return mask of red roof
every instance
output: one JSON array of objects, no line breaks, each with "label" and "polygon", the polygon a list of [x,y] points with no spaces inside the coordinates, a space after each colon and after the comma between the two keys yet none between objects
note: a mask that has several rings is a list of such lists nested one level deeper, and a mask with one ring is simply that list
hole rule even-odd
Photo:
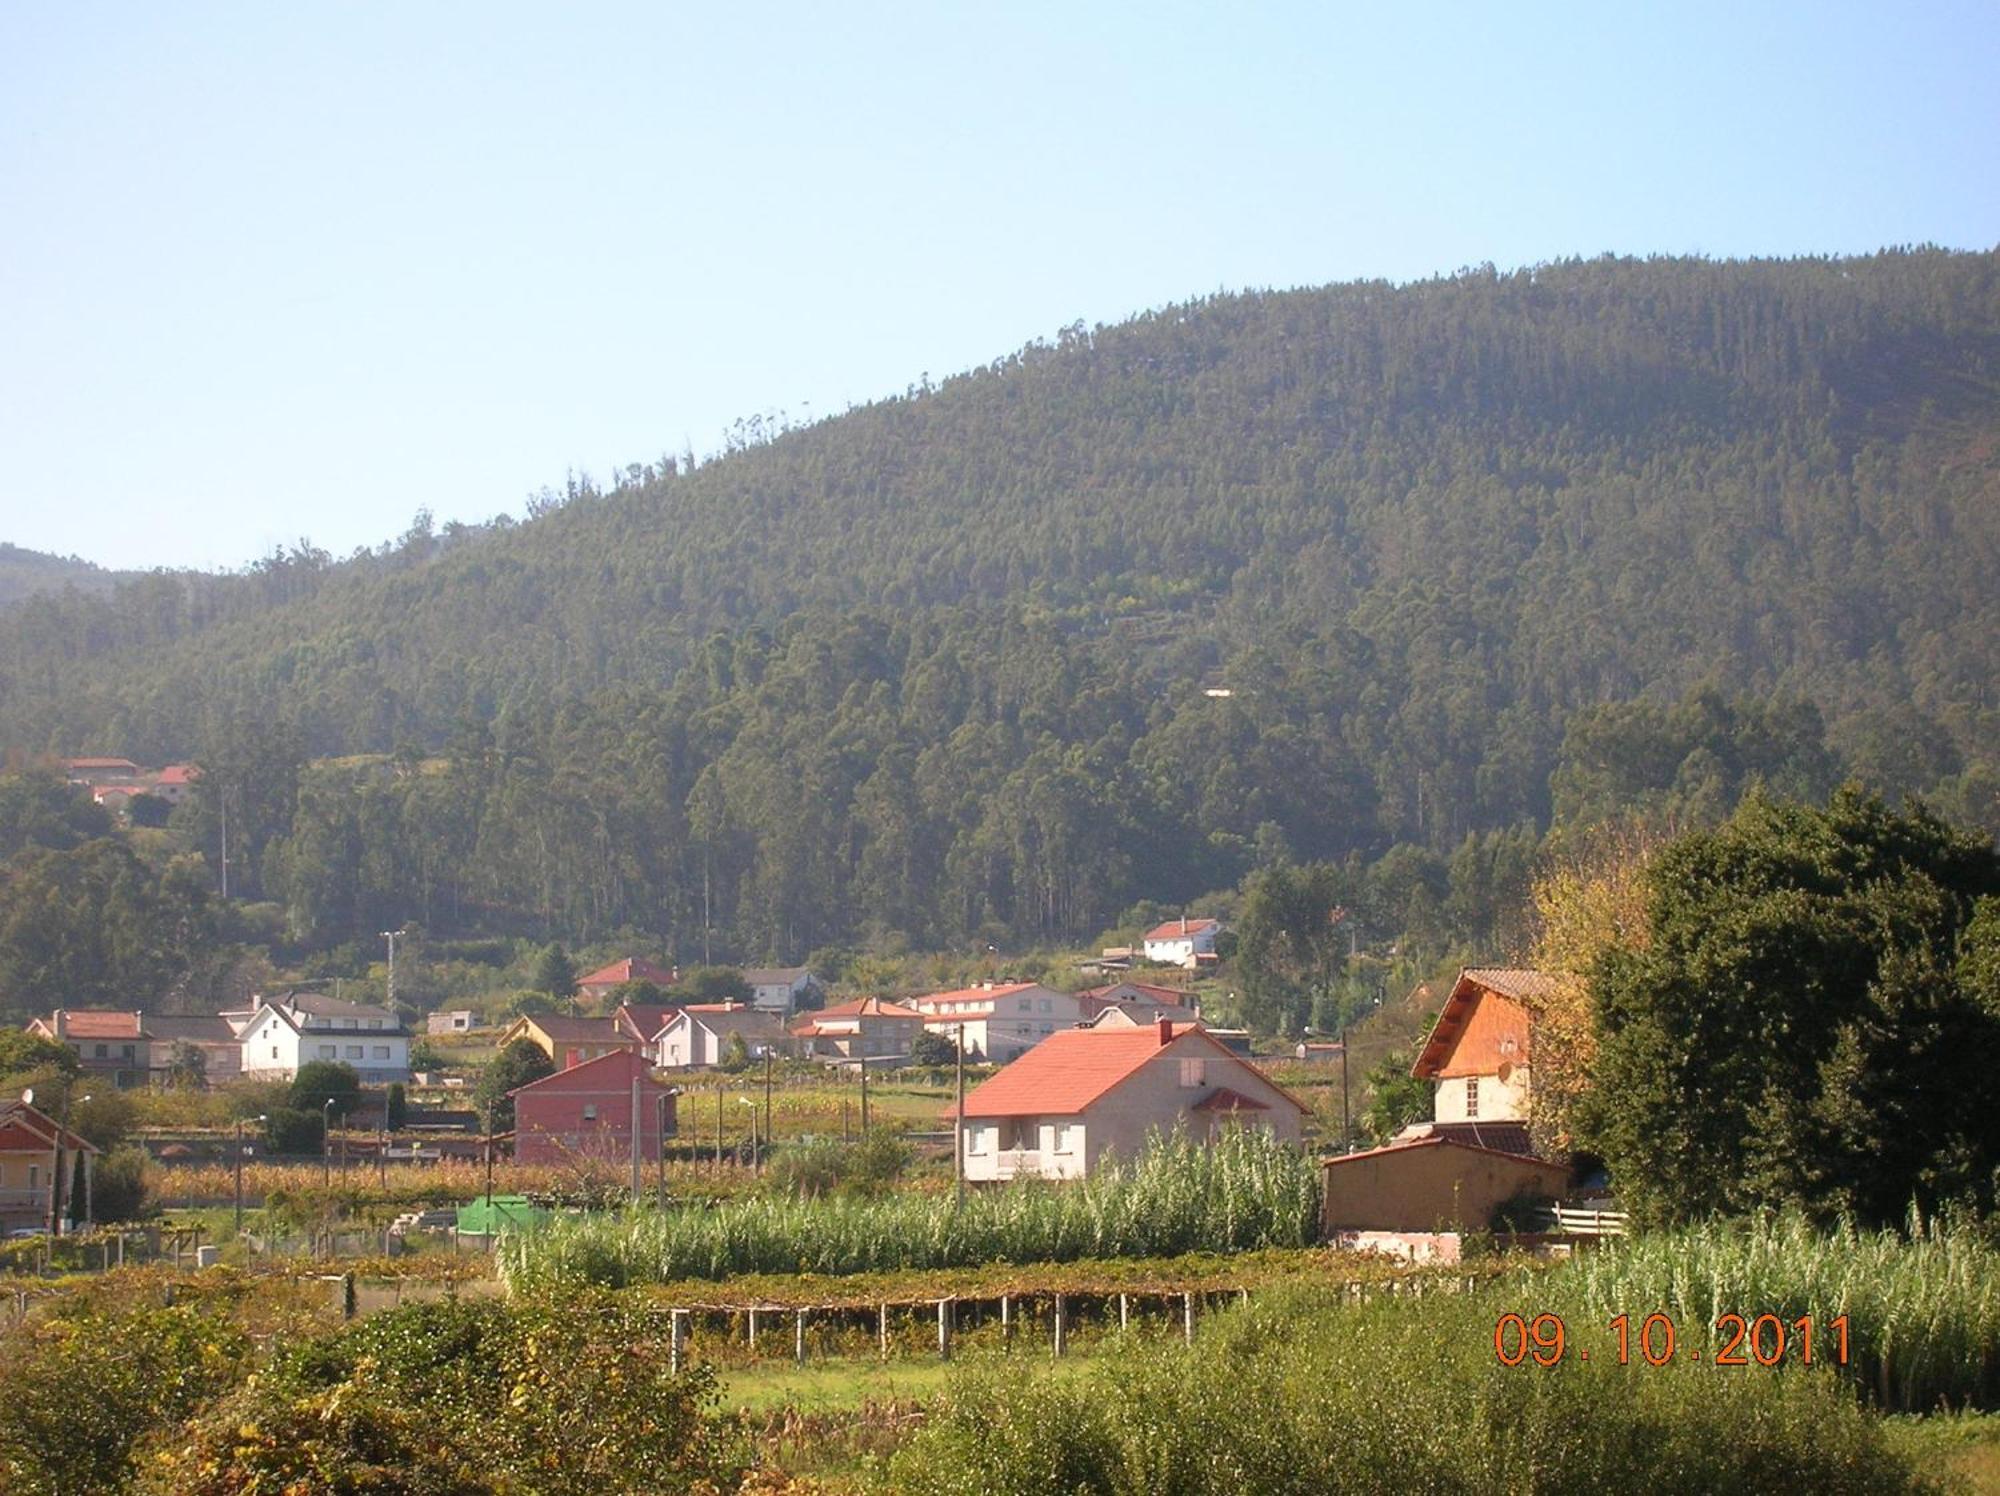
[{"label": "red roof", "polygon": [[167,766],[160,771],[157,777],[157,783],[164,785],[180,785],[193,783],[200,775],[201,771],[197,765],[189,764],[176,764]]},{"label": "red roof", "polygon": [[794,1023],[790,1031],[795,1034],[808,1036],[815,1035],[822,1020],[875,1018],[889,1021],[928,1022],[925,1014],[876,996],[851,1001],[804,1014]]},{"label": "red roof", "polygon": [[[1505,1012],[1505,1004],[1522,1010],[1523,1021],[1532,1015],[1529,1005],[1554,991],[1554,981],[1543,973],[1525,969],[1489,968],[1467,968],[1461,972],[1411,1071],[1417,1078],[1440,1079],[1460,1041],[1464,1039],[1485,996],[1497,996]],[[1528,1057],[1523,1051],[1520,1062],[1525,1063]]]},{"label": "red roof", "polygon": [[111,757],[82,757],[63,760],[65,768],[73,770],[79,769],[90,770],[118,770],[137,771],[138,765],[127,759]]},{"label": "red roof", "polygon": [[990,1000],[1008,996],[1036,988],[1040,984],[1029,982],[1018,982],[987,985],[930,993],[912,1000],[916,1002],[931,1003]]},{"label": "red roof", "polygon": [[1218,927],[1219,921],[1209,918],[1192,919],[1168,921],[1147,932],[1144,939],[1150,942],[1168,941],[1190,937]]},{"label": "red roof", "polygon": [[646,981],[663,987],[671,985],[677,980],[674,973],[644,959],[629,957],[603,967],[578,979],[578,987],[602,985],[611,986],[634,981]]},{"label": "red roof", "polygon": [[657,1037],[661,1029],[681,1010],[678,1005],[632,1004],[624,1003],[613,1017],[642,1039],[649,1041]]},{"label": "red roof", "polygon": [[620,1085],[628,1091],[632,1080],[637,1079],[656,1089],[665,1089],[665,1083],[653,1080],[650,1060],[632,1049],[620,1049],[589,1060],[516,1088],[507,1094],[517,1097],[527,1091],[590,1091],[595,1087]]},{"label": "red roof", "polygon": [[1077,1115],[1155,1058],[1171,1050],[1211,1051],[1236,1063],[1242,1062],[1196,1025],[1173,1025],[1171,1042],[1162,1045],[1157,1025],[1126,1029],[1064,1029],[1051,1034],[966,1095],[964,1116]]},{"label": "red roof", "polygon": [[[64,1010],[62,1014],[63,1036],[70,1039],[105,1040],[133,1040],[143,1037],[140,1016],[137,1012],[98,1010]],[[43,1027],[51,1036],[55,1031],[55,1016],[40,1021]]]}]

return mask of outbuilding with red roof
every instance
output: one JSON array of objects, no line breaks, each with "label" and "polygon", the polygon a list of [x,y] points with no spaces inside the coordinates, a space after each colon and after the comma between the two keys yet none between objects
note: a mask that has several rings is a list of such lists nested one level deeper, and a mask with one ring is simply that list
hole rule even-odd
[{"label": "outbuilding with red roof", "polygon": [[1147,1028],[1076,1028],[1055,1033],[966,1095],[960,1127],[966,1179],[977,1182],[1033,1175],[1064,1178],[1083,1177],[1111,1154],[1130,1159],[1142,1152],[1151,1133],[1179,1130],[1202,1140],[1233,1124],[1265,1127],[1284,1141],[1298,1141],[1307,1108],[1246,1059],[1232,1053],[1202,1027],[1163,1022]]}]

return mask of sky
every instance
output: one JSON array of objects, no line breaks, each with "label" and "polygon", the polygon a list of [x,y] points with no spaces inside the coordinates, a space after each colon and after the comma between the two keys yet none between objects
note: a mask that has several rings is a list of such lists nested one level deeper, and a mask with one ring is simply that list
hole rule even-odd
[{"label": "sky", "polygon": [[1226,290],[1427,276],[1594,254],[1817,255],[1920,243],[1986,250],[2000,240],[2000,3],[1342,4],[872,4],[475,3],[37,4],[0,2],[0,540],[120,567],[237,566],[305,538],[340,555],[399,535],[422,508],[442,523],[512,513],[566,475],[721,449],[733,422],[763,413],[812,420],[999,357],[1040,336]]}]

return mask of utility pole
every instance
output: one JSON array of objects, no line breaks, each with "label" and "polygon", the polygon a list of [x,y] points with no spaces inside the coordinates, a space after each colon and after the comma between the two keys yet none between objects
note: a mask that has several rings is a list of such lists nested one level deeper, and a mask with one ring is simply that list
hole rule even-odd
[{"label": "utility pole", "polygon": [[396,1001],[396,940],[406,931],[400,930],[379,932],[387,943],[388,955],[386,996],[386,1006],[393,1012]]},{"label": "utility pole", "polygon": [[323,1181],[326,1188],[331,1189],[331,1167],[332,1155],[330,1121],[335,1098],[329,1097],[323,1102]]},{"label": "utility pole", "polygon": [[1340,1036],[1341,1050],[1342,1105],[1342,1131],[1341,1146],[1342,1152],[1350,1151],[1351,1130],[1349,1112],[1348,1027],[1343,1023]]},{"label": "utility pole", "polygon": [[661,1210],[665,1209],[667,1197],[666,1170],[667,1109],[673,1098],[673,1092],[665,1091],[657,1098],[658,1130],[657,1173],[658,1205]]},{"label": "utility pole", "polygon": [[220,818],[220,847],[221,897],[226,902],[229,897],[229,866],[227,812],[227,795],[225,789],[219,792]]},{"label": "utility pole", "polygon": [[860,1132],[863,1142],[867,1139],[869,1131],[868,1078],[867,1060],[865,1053],[860,1060]]},{"label": "utility pole", "polygon": [[770,1045],[763,1045],[764,1072],[764,1134],[767,1148],[772,1140],[773,1108],[772,1086],[773,1082],[773,1053]]},{"label": "utility pole", "polygon": [[636,1205],[642,1197],[642,1156],[641,1151],[642,1117],[641,1095],[642,1087],[640,1078],[635,1074],[631,1084],[631,1115],[630,1184],[632,1201]]},{"label": "utility pole", "polygon": [[966,1181],[964,1135],[964,1110],[965,1098],[964,1075],[964,1051],[965,1025],[961,1022],[956,1027],[955,1080],[955,1100],[953,1133],[957,1205],[962,1207],[965,1199]]}]

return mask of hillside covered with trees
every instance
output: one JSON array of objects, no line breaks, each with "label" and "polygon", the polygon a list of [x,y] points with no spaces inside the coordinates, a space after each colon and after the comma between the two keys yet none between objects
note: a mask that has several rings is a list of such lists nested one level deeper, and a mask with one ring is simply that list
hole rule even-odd
[{"label": "hillside covered with trees", "polygon": [[1841,261],[1580,261],[1509,274],[1217,297],[1038,344],[988,366],[798,430],[750,422],[719,459],[670,458],[540,499],[529,522],[437,528],[423,514],[397,542],[340,562],[304,543],[231,577],[152,573],[103,592],[35,595],[0,614],[0,741],[15,754],[114,752],[152,763],[195,757],[210,771],[181,826],[213,862],[223,800],[229,804],[232,890],[282,904],[295,939],[328,946],[413,918],[436,930],[654,934],[686,955],[797,957],[831,943],[1080,939],[1144,898],[1170,906],[1292,860],[1351,865],[1369,929],[1491,945],[1545,830],[1642,808],[1713,822],[1753,784],[1816,800],[1849,775],[1991,831],[2000,825],[1995,682],[2000,644],[2000,255],[1917,251]]}]

